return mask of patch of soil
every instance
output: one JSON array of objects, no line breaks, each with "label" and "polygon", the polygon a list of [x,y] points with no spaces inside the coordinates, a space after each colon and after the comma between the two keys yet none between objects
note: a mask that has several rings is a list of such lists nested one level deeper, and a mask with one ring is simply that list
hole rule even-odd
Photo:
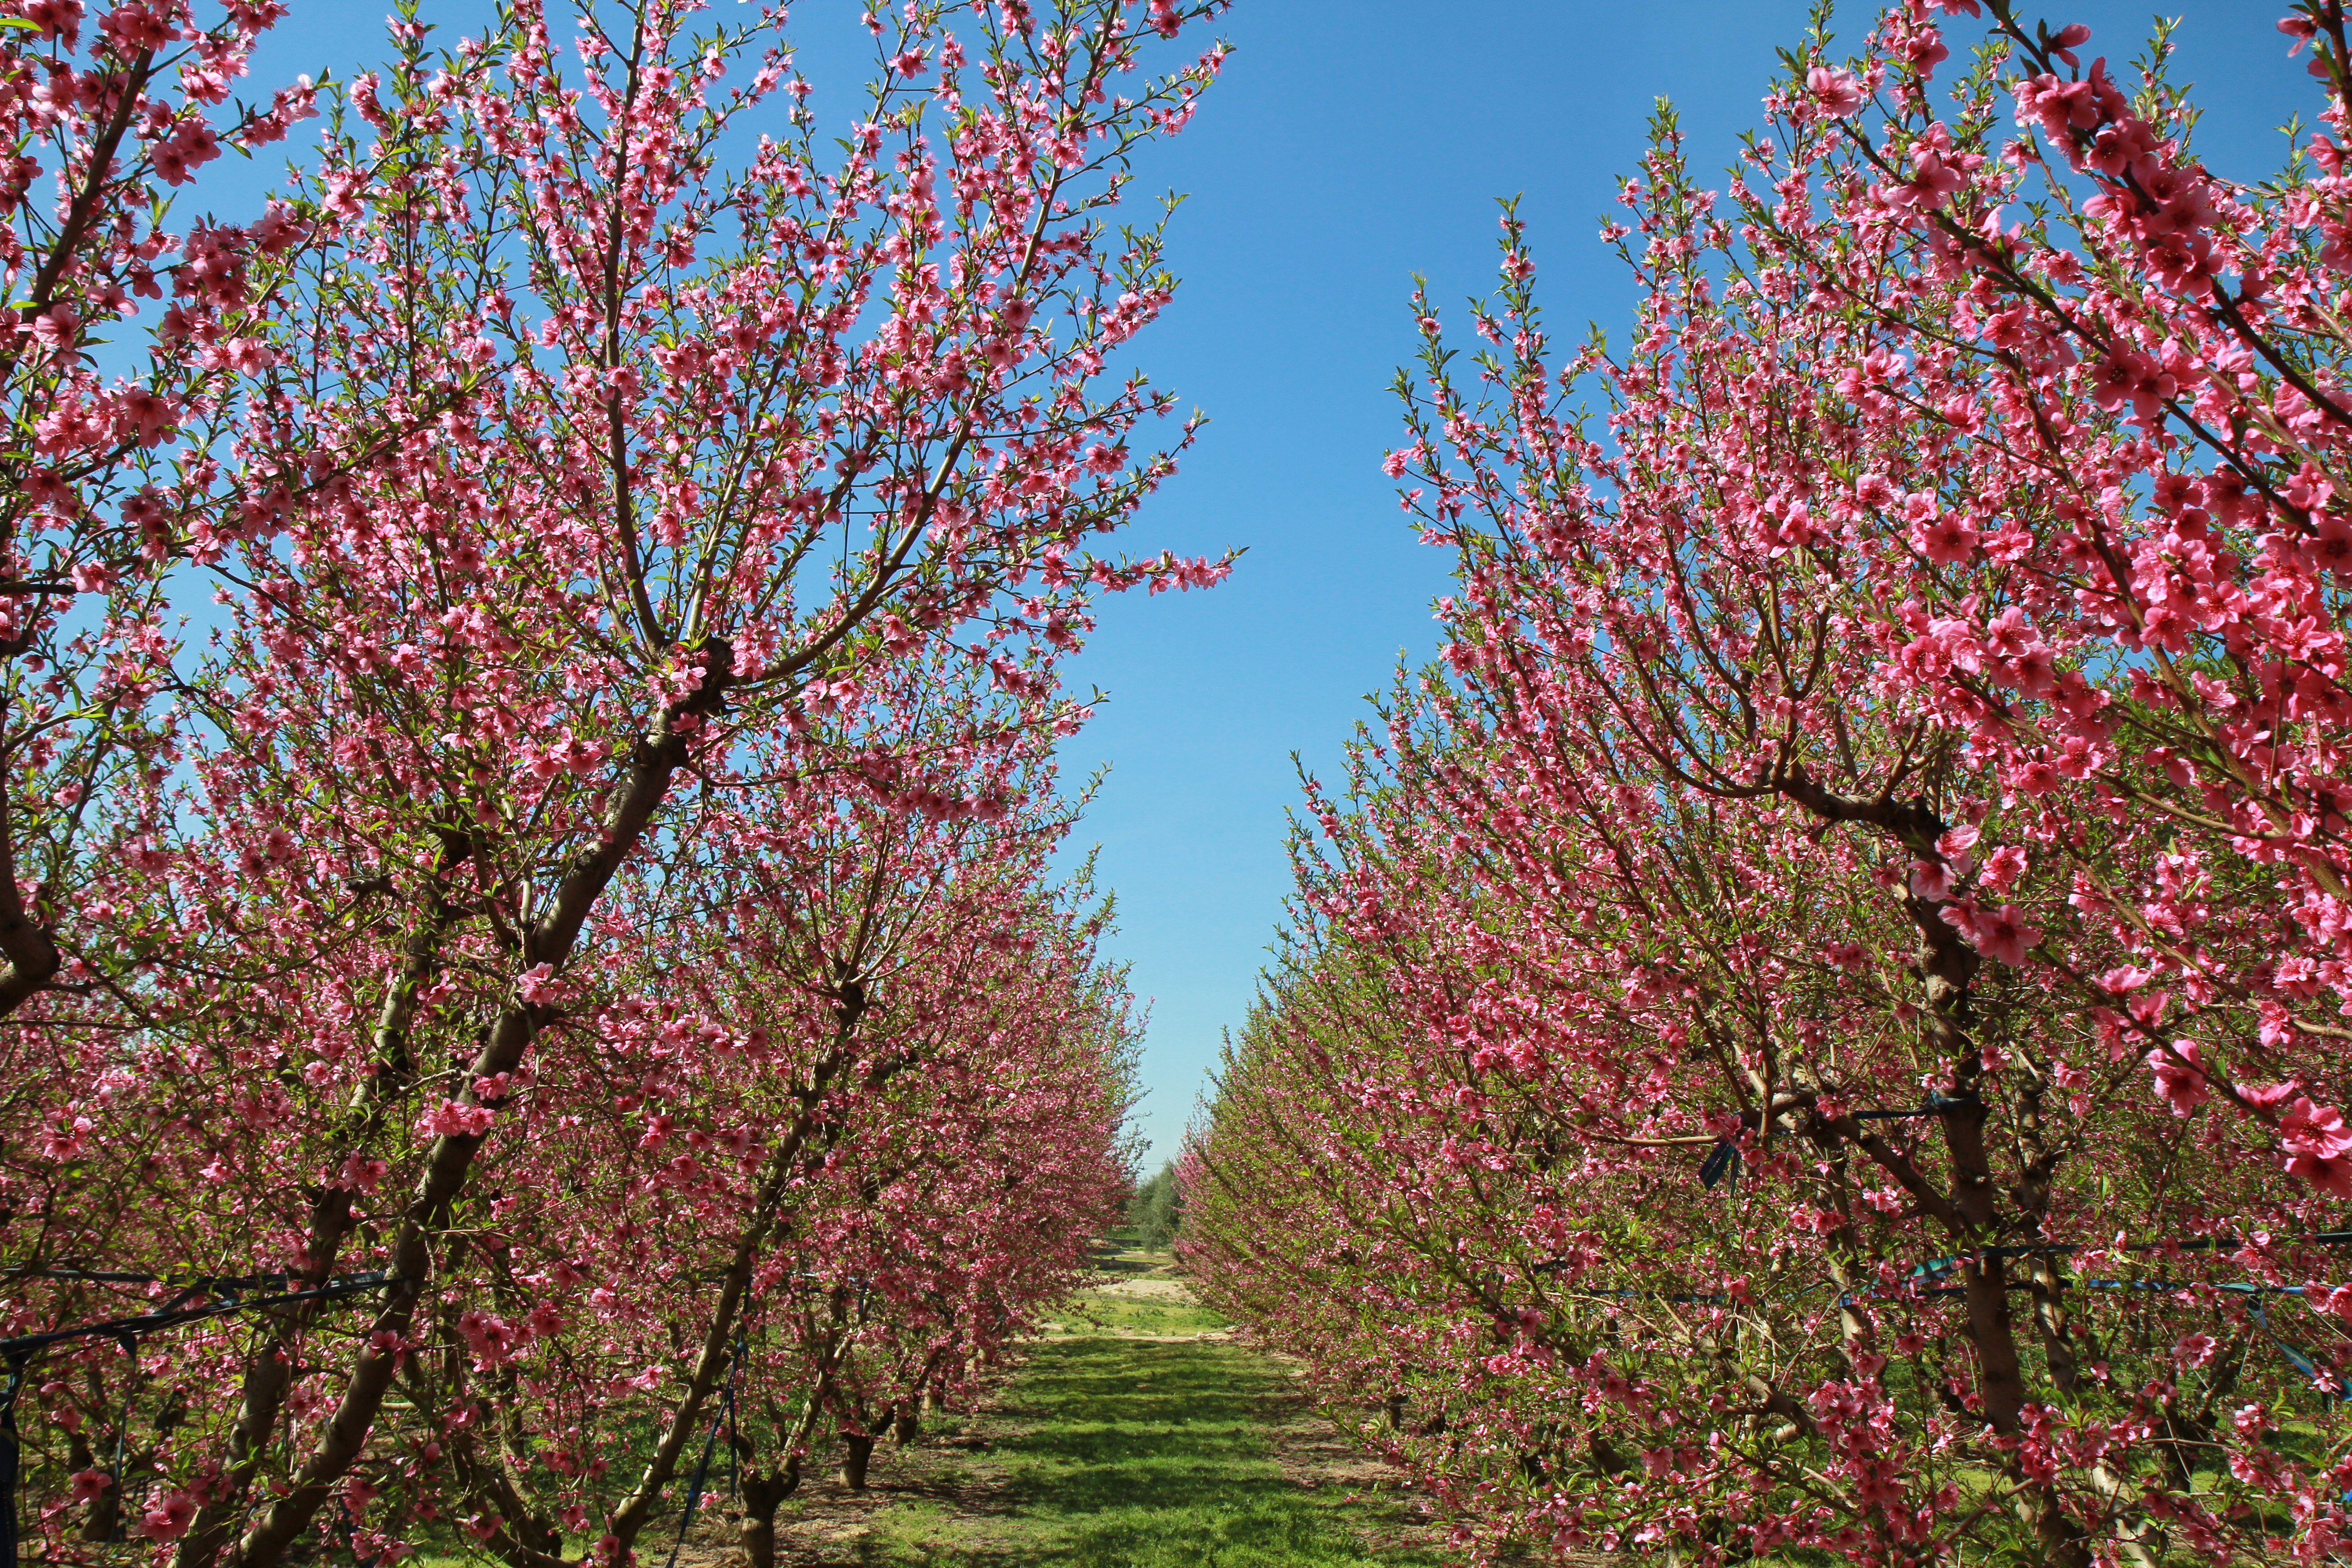
[{"label": "patch of soil", "polygon": [[924,1436],[910,1446],[877,1445],[869,1468],[867,1492],[856,1495],[831,1480],[804,1489],[792,1518],[778,1517],[778,1568],[844,1568],[858,1560],[855,1546],[870,1530],[874,1515],[895,1503],[922,1500],[944,1516],[940,1522],[955,1534],[985,1536],[988,1522],[1011,1513],[1014,1500],[1003,1467],[991,1459],[991,1426],[997,1414],[993,1402],[959,1423],[961,1430]]},{"label": "patch of soil", "polygon": [[1095,1294],[1167,1302],[1171,1304],[1187,1305],[1197,1304],[1189,1287],[1181,1279],[1157,1276],[1140,1276],[1095,1287],[1091,1292]]},{"label": "patch of soil", "polygon": [[[1360,1534],[1374,1554],[1385,1550],[1442,1551],[1448,1527],[1427,1511],[1429,1504],[1414,1495],[1399,1471],[1317,1408],[1304,1386],[1306,1364],[1297,1358],[1252,1344],[1255,1354],[1293,1379],[1290,1393],[1270,1406],[1266,1425],[1276,1459],[1286,1474],[1306,1489],[1335,1485],[1372,1503]],[[1626,1568],[1627,1558],[1598,1552],[1571,1552],[1563,1557],[1507,1555],[1499,1561],[1507,1564],[1540,1562],[1559,1568]],[[1368,1407],[1363,1415],[1368,1423],[1382,1419],[1377,1409]],[[1235,1335],[1248,1344],[1249,1335]]]}]

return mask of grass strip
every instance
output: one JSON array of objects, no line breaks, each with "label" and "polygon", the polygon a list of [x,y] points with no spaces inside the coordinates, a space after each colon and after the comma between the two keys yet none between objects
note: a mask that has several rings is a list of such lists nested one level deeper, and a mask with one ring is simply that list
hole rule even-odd
[{"label": "grass strip", "polygon": [[865,1568],[1368,1568],[1372,1563],[1436,1565],[1437,1556],[1383,1543],[1403,1521],[1395,1509],[1328,1482],[1308,1488],[1285,1474],[1269,1443],[1269,1423],[1294,1415],[1297,1403],[1282,1373],[1243,1347],[1217,1341],[1161,1342],[1109,1337],[1072,1337],[1038,1343],[1000,1410],[988,1420],[990,1492],[1003,1511],[906,1499],[879,1512],[852,1560]]}]

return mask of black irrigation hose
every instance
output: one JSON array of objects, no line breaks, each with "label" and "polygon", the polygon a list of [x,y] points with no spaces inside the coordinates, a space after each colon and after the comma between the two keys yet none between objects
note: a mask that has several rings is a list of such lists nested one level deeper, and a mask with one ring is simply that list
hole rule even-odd
[{"label": "black irrigation hose", "polygon": [[742,1365],[744,1340],[739,1335],[728,1380],[723,1389],[721,1408],[715,1412],[700,1458],[691,1479],[677,1533],[665,1568],[674,1568],[703,1492],[707,1474],[721,1426],[733,1427],[737,1383]]},{"label": "black irrigation hose", "polygon": [[163,1276],[130,1271],[89,1269],[71,1267],[34,1268],[14,1267],[0,1268],[0,1279],[34,1279],[82,1282],[135,1284],[165,1284],[178,1287],[184,1293],[232,1293],[247,1289],[282,1289],[303,1278],[299,1273],[289,1272],[239,1276]]},{"label": "black irrigation hose", "polygon": [[251,1286],[257,1281],[286,1283],[293,1277],[278,1275],[179,1282],[131,1274],[96,1270],[11,1270],[16,1277],[63,1279],[121,1283],[180,1283],[180,1292],[166,1307],[139,1316],[0,1340],[0,1357],[8,1368],[5,1390],[0,1390],[0,1568],[16,1568],[18,1539],[16,1491],[20,1468],[20,1441],[15,1407],[27,1365],[57,1346],[80,1339],[112,1338],[134,1353],[138,1336],[248,1310],[347,1297],[397,1282],[394,1277],[382,1272],[345,1277],[309,1289],[246,1299],[231,1294],[227,1299],[191,1307],[182,1305],[190,1296]]},{"label": "black irrigation hose", "polygon": [[241,1310],[349,1296],[395,1282],[392,1275],[379,1272],[341,1278],[310,1289],[247,1299],[235,1296],[193,1308],[177,1304],[191,1295],[204,1293],[202,1285],[187,1285],[169,1307],[139,1316],[0,1341],[0,1356],[14,1365],[71,1340],[96,1337],[121,1339]]},{"label": "black irrigation hose", "polygon": [[[2321,1390],[2326,1399],[2352,1398],[2352,1378],[2322,1371],[2309,1354],[2283,1338],[2270,1322],[2262,1300],[2267,1296],[2305,1296],[2305,1287],[2260,1285],[2248,1282],[2226,1282],[2210,1288],[2246,1299],[2251,1316],[2288,1363]],[[1658,1300],[1675,1304],[1724,1305],[1732,1299],[1727,1295],[1641,1291],[1630,1289],[1575,1289],[1570,1293],[1595,1299]],[[2065,1282],[2084,1289],[2174,1291],[2194,1289],[2200,1282],[2076,1279]],[[1915,1297],[1942,1297],[1966,1294],[1967,1286],[1912,1284],[1891,1297],[1843,1292],[1838,1299],[1841,1306]],[[2214,1237],[2135,1244],[2114,1251],[2204,1250],[2243,1245],[2237,1237]],[[1995,1258],[2063,1254],[2089,1249],[2078,1244],[1983,1248],[1979,1255]],[[1913,1280],[1940,1279],[1962,1259],[1944,1257],[1916,1267]],[[2285,1238],[2292,1242],[2334,1246],[2352,1244],[2352,1231],[2336,1231]],[[2028,1289],[2030,1281],[2011,1281],[2010,1289]]]},{"label": "black irrigation hose", "polygon": [[19,1466],[19,1433],[16,1417],[16,1401],[28,1358],[12,1358],[8,1360],[5,1390],[0,1390],[0,1568],[16,1568],[17,1553],[17,1521],[16,1497]]}]

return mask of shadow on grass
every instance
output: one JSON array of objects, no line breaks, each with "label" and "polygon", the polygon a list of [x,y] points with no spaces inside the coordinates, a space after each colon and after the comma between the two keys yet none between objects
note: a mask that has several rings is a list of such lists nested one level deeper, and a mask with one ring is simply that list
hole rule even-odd
[{"label": "shadow on grass", "polygon": [[1088,1260],[1089,1266],[1097,1272],[1122,1277],[1132,1277],[1150,1274],[1166,1264],[1165,1255],[1149,1255],[1139,1253],[1113,1245],[1100,1245],[1090,1250]]},{"label": "shadow on grass", "polygon": [[[1308,1490],[1286,1477],[1268,1453],[1265,1423],[1289,1405],[1290,1391],[1281,1375],[1237,1347],[1217,1342],[1160,1343],[1108,1339],[1075,1339],[1038,1345],[1005,1406],[992,1447],[1013,1507],[982,1540],[917,1510],[892,1521],[879,1537],[859,1543],[850,1560],[865,1568],[1356,1568],[1376,1561],[1357,1540],[1363,1507],[1344,1503],[1336,1490]],[[1426,1554],[1384,1551],[1376,1559],[1381,1564],[1433,1564]]]}]

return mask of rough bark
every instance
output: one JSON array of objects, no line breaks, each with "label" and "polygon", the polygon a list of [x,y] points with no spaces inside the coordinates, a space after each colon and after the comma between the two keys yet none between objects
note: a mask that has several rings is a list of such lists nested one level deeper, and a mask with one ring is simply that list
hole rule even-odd
[{"label": "rough bark", "polygon": [[871,1435],[844,1431],[840,1436],[843,1450],[838,1469],[838,1477],[842,1484],[854,1492],[863,1492],[866,1488],[867,1470],[875,1440]]},{"label": "rough bark", "polygon": [[[120,1476],[114,1481],[89,1501],[76,1534],[80,1541],[90,1543],[109,1543],[120,1538]],[[78,1429],[68,1433],[68,1467],[76,1472],[94,1468],[97,1460],[83,1432]]]},{"label": "rough bark", "polygon": [[[1998,1193],[1983,1133],[1987,1110],[1973,1089],[1981,1069],[1972,1016],[1972,987],[1982,960],[1943,917],[1939,902],[1906,895],[1905,904],[1919,940],[1916,956],[1925,1003],[1921,1016],[1923,1043],[1951,1072],[1951,1089],[1939,1115],[1949,1159],[1950,1194],[1938,1216],[1969,1255],[1959,1268],[1968,1331],[1974,1347],[1983,1417],[2000,1434],[2019,1431],[2027,1397],[2004,1258],[1992,1249],[2000,1236]],[[1927,801],[1841,795],[1820,785],[1799,767],[1789,767],[1771,781],[1781,793],[1822,820],[1874,826],[1921,858],[1941,858],[1936,845],[1947,826]],[[2079,1568],[2091,1561],[2086,1544],[2048,1487],[2021,1486],[2017,1510],[2036,1535],[2048,1563]],[[1893,1168],[1884,1143],[1857,1138],[1881,1164]]]},{"label": "rough bark", "polygon": [[46,924],[26,905],[19,890],[16,853],[7,798],[0,792],[0,957],[6,961],[0,968],[0,1018],[8,1016],[47,987],[61,967],[61,955]]},{"label": "rough bark", "polygon": [[739,1526],[739,1539],[749,1568],[774,1568],[776,1539],[774,1519],[779,1506],[798,1489],[802,1460],[797,1455],[789,1455],[775,1472],[743,1471],[741,1482],[743,1510]]},{"label": "rough bark", "polygon": [[[746,1468],[742,1473],[743,1512],[738,1529],[748,1568],[775,1568],[774,1515],[780,1504],[796,1492],[803,1475],[803,1447],[829,1399],[831,1350],[798,1417],[788,1425],[782,1418],[781,1410],[770,1405],[770,1423],[782,1436],[782,1450],[776,1468],[763,1473]],[[740,1459],[748,1461],[755,1452],[751,1437],[739,1427],[730,1439]]]}]

